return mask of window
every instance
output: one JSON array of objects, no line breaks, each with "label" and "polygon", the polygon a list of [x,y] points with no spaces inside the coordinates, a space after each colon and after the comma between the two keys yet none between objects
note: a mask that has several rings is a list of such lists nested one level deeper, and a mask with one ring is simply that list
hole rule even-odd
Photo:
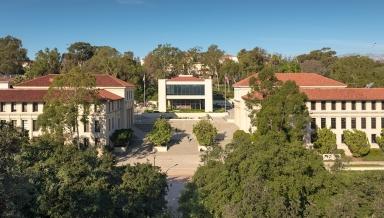
[{"label": "window", "polygon": [[376,134],[371,134],[371,143],[377,143],[376,140]]},{"label": "window", "polygon": [[98,132],[96,133],[100,132],[100,121],[96,120],[95,120],[94,124],[95,132]]},{"label": "window", "polygon": [[341,127],[342,129],[346,129],[346,118],[341,118]]},{"label": "window", "polygon": [[362,110],[366,110],[366,103],[367,102],[363,101],[361,103],[361,108]]},{"label": "window", "polygon": [[166,94],[169,95],[203,95],[205,94],[204,85],[167,85],[166,88]]},{"label": "window", "polygon": [[371,118],[371,127],[372,129],[376,129],[376,118]]},{"label": "window", "polygon": [[331,118],[331,127],[332,129],[336,129],[336,118]]},{"label": "window", "polygon": [[343,101],[341,102],[342,110],[346,110],[346,101]]},{"label": "window", "polygon": [[0,120],[0,124],[2,125],[6,124],[6,120]]},{"label": "window", "polygon": [[353,101],[352,100],[351,105],[352,110],[356,110],[356,101]]},{"label": "window", "polygon": [[22,112],[27,112],[27,103],[23,102],[22,105]]},{"label": "window", "polygon": [[345,142],[345,138],[343,133],[341,136],[341,142],[344,143]]},{"label": "window", "polygon": [[321,101],[321,110],[326,110],[326,102],[325,101]]},{"label": "window", "polygon": [[326,118],[321,118],[321,128],[326,128]]},{"label": "window", "polygon": [[34,131],[38,131],[39,129],[37,122],[37,120],[32,120],[32,130]]},{"label": "window", "polygon": [[27,120],[22,120],[21,123],[21,128],[24,130],[28,129],[27,128]]},{"label": "window", "polygon": [[99,138],[95,138],[94,140],[95,146],[96,147],[99,145],[100,141],[100,139]]},{"label": "window", "polygon": [[114,120],[116,119],[112,118],[112,129],[115,129],[115,124]]},{"label": "window", "polygon": [[381,104],[381,109],[384,110],[384,101],[382,101]]},{"label": "window", "polygon": [[33,105],[33,112],[38,112],[38,103],[34,102]]},{"label": "window", "polygon": [[332,110],[336,110],[336,101],[332,101],[331,104],[331,108]]},{"label": "window", "polygon": [[371,104],[371,110],[376,110],[376,101],[372,101]]},{"label": "window", "polygon": [[361,118],[361,129],[366,129],[366,118]]},{"label": "window", "polygon": [[316,102],[315,101],[311,101],[311,110],[316,110]]},{"label": "window", "polygon": [[11,104],[11,112],[16,112],[16,104],[17,103],[13,102]]},{"label": "window", "polygon": [[384,117],[382,117],[381,120],[381,129],[383,129],[384,127]]},{"label": "window", "polygon": [[83,121],[83,131],[85,132],[89,132],[89,124],[86,120],[84,123]]},{"label": "window", "polygon": [[356,118],[351,118],[351,127],[352,129],[356,129]]},{"label": "window", "polygon": [[311,121],[311,129],[315,130],[316,128],[316,118],[312,118]]},{"label": "window", "polygon": [[86,149],[89,145],[89,138],[85,137],[84,139],[83,137],[83,145]]},{"label": "window", "polygon": [[112,130],[111,121],[111,119],[108,119],[108,129],[111,130]]},{"label": "window", "polygon": [[14,127],[18,126],[17,125],[17,120],[11,120],[11,125]]},{"label": "window", "polygon": [[5,112],[5,103],[4,102],[0,102],[0,112]]}]

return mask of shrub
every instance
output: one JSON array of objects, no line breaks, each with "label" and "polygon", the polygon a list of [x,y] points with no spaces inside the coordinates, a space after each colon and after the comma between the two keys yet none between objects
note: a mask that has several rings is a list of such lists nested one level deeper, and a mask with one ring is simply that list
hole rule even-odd
[{"label": "shrub", "polygon": [[344,133],[344,141],[346,145],[347,145],[351,152],[354,157],[360,157],[364,156],[368,154],[370,150],[370,145],[367,138],[367,137],[364,131],[357,130],[352,131],[346,130],[342,133]]},{"label": "shrub", "polygon": [[381,135],[377,137],[376,136],[376,141],[380,148],[384,151],[384,129],[381,130]]},{"label": "shrub", "polygon": [[215,139],[217,135],[217,129],[207,120],[201,120],[193,126],[193,132],[196,137],[199,144],[203,146],[213,146],[215,142]]},{"label": "shrub", "polygon": [[159,119],[157,119],[154,124],[153,130],[149,133],[148,138],[149,141],[158,146],[166,146],[169,141],[171,140],[172,134],[172,130],[171,126],[165,119],[161,118]]},{"label": "shrub", "polygon": [[111,140],[114,146],[123,146],[127,144],[132,139],[133,135],[133,130],[131,129],[118,129],[120,130],[116,130],[110,137],[110,141]]},{"label": "shrub", "polygon": [[315,141],[314,142],[314,148],[318,150],[321,154],[332,153],[334,153],[337,148],[336,141],[336,134],[331,131],[331,130],[327,128],[322,128],[324,129],[318,129],[317,132],[317,137]]}]

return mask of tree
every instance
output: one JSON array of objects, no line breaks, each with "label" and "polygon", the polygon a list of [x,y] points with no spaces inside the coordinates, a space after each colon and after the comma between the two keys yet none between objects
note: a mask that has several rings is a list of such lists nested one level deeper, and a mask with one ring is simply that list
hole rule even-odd
[{"label": "tree", "polygon": [[223,56],[224,55],[224,51],[220,49],[219,48],[217,45],[210,45],[207,50],[207,51],[203,53],[203,56],[202,61],[204,65],[208,66],[210,75],[211,76],[213,77],[216,76],[216,80],[217,86],[218,88],[220,83],[219,78],[219,70],[221,65],[220,60]]},{"label": "tree", "polygon": [[169,78],[179,74],[182,74],[183,70],[182,63],[182,51],[178,48],[174,47],[169,44],[161,44],[152,51],[145,57],[144,62],[144,68],[147,74],[146,75],[153,77],[154,80],[161,79]]},{"label": "tree", "polygon": [[368,57],[360,56],[348,56],[337,59],[330,67],[331,69],[330,76],[332,78],[341,81],[352,87],[364,87],[372,82],[374,86],[384,86],[384,64],[376,62]]},{"label": "tree", "polygon": [[75,138],[77,146],[80,147],[79,132],[79,123],[80,121],[84,123],[88,122],[89,112],[89,108],[91,104],[98,104],[97,100],[97,91],[95,88],[96,79],[92,74],[80,72],[77,68],[73,68],[69,73],[57,75],[49,88],[48,93],[45,97],[46,105],[45,103],[43,114],[39,115],[38,120],[39,124],[45,132],[53,133],[60,140],[71,140]]},{"label": "tree", "polygon": [[273,66],[273,67],[277,68],[277,72],[289,72],[291,73],[300,71],[300,66],[296,59],[283,58],[281,55],[277,54],[274,54],[270,56],[269,65]]},{"label": "tree", "polygon": [[[330,67],[337,59],[336,52],[332,50],[330,49],[332,48],[321,48],[323,49],[315,50],[311,51],[309,54],[305,54],[297,56],[297,60],[298,60],[303,71],[308,70],[310,71],[308,72],[316,72],[323,75],[328,75],[330,71]],[[310,61],[312,62],[307,62]]]},{"label": "tree", "polygon": [[205,146],[213,146],[215,143],[215,139],[217,135],[217,129],[207,120],[200,120],[200,121],[193,125],[193,133],[196,137],[200,145]]},{"label": "tree", "polygon": [[73,146],[69,146],[52,141],[50,137],[41,137],[31,144],[24,145],[18,159],[19,165],[23,167],[23,172],[31,178],[32,184],[35,188],[33,205],[29,209],[31,213],[30,217],[152,217],[162,214],[166,206],[165,196],[167,192],[166,174],[160,172],[160,168],[147,164],[140,164],[132,166],[115,166],[115,160],[109,152],[103,152],[103,157],[98,157],[96,151],[92,149],[80,150]]},{"label": "tree", "polygon": [[[225,80],[225,76],[227,76],[228,80],[228,83],[230,83],[232,81],[233,84],[235,81],[239,81],[241,78],[240,71],[240,67],[238,63],[232,60],[224,60],[224,61],[221,66],[219,72],[220,77],[220,81],[226,82]],[[228,88],[230,88],[230,84],[227,84],[228,86]]]},{"label": "tree", "polygon": [[17,155],[20,151],[22,145],[28,143],[28,136],[26,132],[13,126],[9,123],[0,123],[0,151],[1,155],[0,160],[0,217],[19,217],[28,216],[28,212],[27,208],[31,205],[31,187],[26,176],[20,171],[16,161],[15,160]]},{"label": "tree", "polygon": [[359,157],[364,156],[368,154],[370,150],[370,145],[367,138],[366,133],[363,131],[357,130],[351,131],[346,129],[343,133],[344,137],[344,141],[346,145],[347,145],[351,152],[354,157]]},{"label": "tree", "polygon": [[60,71],[61,60],[61,56],[57,49],[58,48],[55,48],[51,50],[47,48],[44,50],[40,50],[36,55],[35,60],[33,64],[30,69],[27,70],[26,75],[27,78],[30,79],[40,76],[46,75],[49,74],[58,74]]},{"label": "tree", "polygon": [[276,90],[274,94],[261,101],[261,110],[256,110],[251,115],[251,121],[253,125],[257,127],[257,134],[264,135],[268,135],[269,133],[278,134],[290,142],[301,142],[306,132],[306,128],[309,122],[309,115],[305,104],[306,96],[302,93],[300,91],[298,87],[294,82],[288,81]]},{"label": "tree", "polygon": [[70,45],[67,49],[68,52],[63,54],[63,61],[62,63],[64,72],[69,72],[72,68],[80,66],[82,66],[83,63],[88,60],[94,55],[95,51],[95,47],[90,44],[91,43],[83,42],[75,42]]},{"label": "tree", "polygon": [[314,142],[314,148],[316,149],[322,154],[334,153],[335,152],[337,148],[336,141],[336,134],[332,132],[333,131],[327,128],[322,128],[324,129],[319,129],[317,130],[316,139]]},{"label": "tree", "polygon": [[157,119],[154,124],[153,129],[149,134],[148,137],[149,141],[158,146],[167,146],[167,143],[171,140],[172,136],[172,130],[171,126],[165,119],[161,118],[159,119]]},{"label": "tree", "polygon": [[246,73],[244,74],[246,75],[242,75],[242,77],[246,76],[252,73],[255,73],[259,71],[264,67],[265,63],[269,60],[269,56],[265,50],[261,48],[257,47],[256,47],[251,50],[242,49],[238,54],[238,58],[240,66],[240,72]]},{"label": "tree", "polygon": [[5,36],[7,37],[0,38],[0,74],[20,74],[24,73],[24,70],[22,65],[23,63],[24,62],[28,60],[27,55],[27,51],[26,49],[22,47],[22,41],[18,39],[11,36]]}]

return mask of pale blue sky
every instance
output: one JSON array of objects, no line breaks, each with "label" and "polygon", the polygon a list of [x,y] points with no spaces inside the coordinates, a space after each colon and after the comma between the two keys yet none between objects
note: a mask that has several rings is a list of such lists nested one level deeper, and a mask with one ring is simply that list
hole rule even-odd
[{"label": "pale blue sky", "polygon": [[138,56],[143,57],[160,43],[169,43],[182,49],[200,46],[204,48],[213,43],[218,45],[228,53],[235,55],[242,48],[250,49],[256,46],[264,48],[270,52],[280,53],[286,56],[291,56],[328,46],[334,49],[340,54],[357,53],[363,54],[372,53],[384,54],[384,1],[376,0],[294,0],[290,1],[276,0],[269,1],[233,0],[0,0],[0,36],[13,35],[23,40],[23,44],[28,50],[28,54],[32,59],[37,51],[46,47],[52,48],[56,47],[63,53],[70,43],[78,41],[85,41],[95,45],[110,45],[122,52],[130,50]]}]

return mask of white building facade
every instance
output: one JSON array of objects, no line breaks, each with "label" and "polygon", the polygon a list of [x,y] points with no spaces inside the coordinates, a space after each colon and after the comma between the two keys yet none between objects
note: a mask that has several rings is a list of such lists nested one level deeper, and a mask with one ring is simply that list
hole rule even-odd
[{"label": "white building facade", "polygon": [[159,112],[190,110],[199,110],[207,112],[213,112],[213,100],[212,83],[212,79],[202,79],[194,77],[191,75],[178,75],[180,76],[169,79],[158,79],[158,106]]},{"label": "white building facade", "polygon": [[[372,148],[378,148],[376,141],[376,136],[379,136],[384,125],[384,88],[349,88],[343,83],[312,73],[276,73],[277,79],[283,82],[288,81],[294,81],[299,86],[301,91],[308,96],[308,100],[306,103],[311,120],[311,129],[320,128],[330,128],[336,135],[337,148],[346,150],[346,154],[351,154],[343,141],[343,131],[355,129],[365,131]],[[255,96],[256,94],[252,89],[249,83],[251,77],[257,77],[257,73],[233,85],[234,89],[234,99],[235,103],[234,112],[234,117],[235,123],[242,131],[251,132],[256,129],[251,124],[250,116],[251,111],[246,104],[246,99],[250,96]]]},{"label": "white building facade", "polygon": [[[79,116],[79,124],[78,128],[80,136],[80,141],[85,144],[94,145],[110,145],[109,136],[117,129],[131,128],[134,122],[133,117],[134,85],[123,81],[109,75],[95,75],[96,79],[96,89],[98,89],[98,98],[100,102],[97,106],[93,105],[90,106],[90,114],[86,123],[81,122]],[[37,137],[42,134],[37,122],[38,116],[43,113],[44,107],[44,98],[46,95],[49,87],[56,75],[48,75],[33,79],[11,87],[8,85],[8,81],[1,81],[0,88],[0,122],[9,122],[16,126],[27,130],[30,138]]]}]

